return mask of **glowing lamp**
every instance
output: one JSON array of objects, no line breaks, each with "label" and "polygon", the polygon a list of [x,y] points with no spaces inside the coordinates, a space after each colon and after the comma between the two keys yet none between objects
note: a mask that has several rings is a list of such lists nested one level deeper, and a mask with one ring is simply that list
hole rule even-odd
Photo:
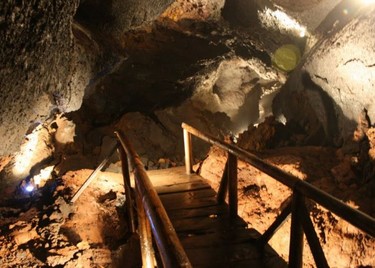
[{"label": "glowing lamp", "polygon": [[28,192],[32,192],[34,190],[34,186],[30,184],[28,184],[25,188],[26,191]]}]

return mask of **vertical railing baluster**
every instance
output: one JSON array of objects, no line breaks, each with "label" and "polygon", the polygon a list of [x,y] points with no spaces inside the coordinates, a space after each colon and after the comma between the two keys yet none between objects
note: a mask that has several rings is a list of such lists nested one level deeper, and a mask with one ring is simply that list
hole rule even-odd
[{"label": "vertical railing baluster", "polygon": [[154,262],[154,252],[152,242],[152,236],[151,232],[150,225],[147,218],[142,201],[140,196],[137,194],[136,202],[137,206],[138,222],[138,230],[140,238],[140,243],[142,259],[142,267],[145,268],[151,268],[155,267]]},{"label": "vertical railing baluster", "polygon": [[129,227],[131,233],[135,233],[136,229],[135,225],[135,221],[133,207],[133,202],[131,192],[130,174],[129,169],[127,154],[122,146],[119,146],[118,151],[119,149],[121,164],[122,162],[122,171],[124,183],[125,193],[125,202]]},{"label": "vertical railing baluster", "polygon": [[322,268],[329,268],[329,266],[322,248],[318,237],[315,230],[308,211],[305,205],[303,205],[301,210],[302,214],[302,224],[304,232],[306,236],[306,238],[309,244],[310,249],[312,253],[317,267]]},{"label": "vertical railing baluster", "polygon": [[185,129],[183,129],[184,146],[185,158],[185,162],[186,174],[191,174],[192,172],[192,151],[191,134]]},{"label": "vertical railing baluster", "polygon": [[304,205],[304,196],[296,191],[293,192],[292,207],[292,213],[290,242],[289,255],[289,267],[298,268],[302,267],[303,255],[303,231],[301,218],[302,216],[301,210],[301,206]]},{"label": "vertical railing baluster", "polygon": [[229,178],[228,189],[229,196],[228,200],[229,200],[230,216],[233,220],[237,217],[238,213],[238,190],[237,169],[237,158],[234,154],[228,153],[228,180]]},{"label": "vertical railing baluster", "polygon": [[217,201],[219,204],[223,204],[225,201],[226,195],[228,191],[229,186],[228,185],[228,160],[227,160],[225,165],[220,184],[217,195]]}]

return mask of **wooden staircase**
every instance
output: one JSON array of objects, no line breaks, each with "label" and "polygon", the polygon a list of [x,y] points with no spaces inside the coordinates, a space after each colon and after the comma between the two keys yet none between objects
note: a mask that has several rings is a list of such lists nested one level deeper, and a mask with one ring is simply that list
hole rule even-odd
[{"label": "wooden staircase", "polygon": [[218,204],[216,192],[210,186],[206,180],[196,174],[186,175],[185,170],[185,166],[162,170],[148,171],[149,178],[157,191],[162,202],[190,261],[193,267],[286,267],[287,265],[270,246],[260,249],[256,245],[256,238],[261,236],[255,229],[248,229],[245,221],[239,217],[232,219],[229,214],[229,209],[226,203]]}]

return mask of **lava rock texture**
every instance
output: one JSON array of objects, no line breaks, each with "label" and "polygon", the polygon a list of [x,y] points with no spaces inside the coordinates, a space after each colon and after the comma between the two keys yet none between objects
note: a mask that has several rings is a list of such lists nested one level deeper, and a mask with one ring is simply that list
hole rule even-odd
[{"label": "lava rock texture", "polygon": [[51,1],[44,0],[20,1],[5,0],[0,3],[0,33],[2,37],[0,41],[0,99],[1,103],[0,110],[0,135],[2,139],[2,146],[0,146],[0,154],[4,155],[13,152],[18,149],[23,137],[29,127],[49,117],[54,110],[69,110],[76,109],[80,106],[80,102],[75,102],[72,96],[76,94],[70,84],[70,76],[74,69],[73,60],[74,44],[71,29],[73,16],[79,1],[65,1],[61,0]]}]

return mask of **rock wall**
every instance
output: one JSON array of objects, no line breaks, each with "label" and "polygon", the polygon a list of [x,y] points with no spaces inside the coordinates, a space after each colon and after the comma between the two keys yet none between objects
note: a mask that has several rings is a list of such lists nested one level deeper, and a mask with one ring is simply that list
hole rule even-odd
[{"label": "rock wall", "polygon": [[334,103],[337,118],[338,130],[341,137],[346,138],[352,134],[359,116],[364,109],[366,109],[370,118],[375,118],[375,108],[374,104],[375,100],[374,90],[375,82],[375,56],[373,52],[375,41],[373,26],[375,22],[375,9],[373,8],[363,12],[360,16],[352,21],[339,32],[323,42],[318,49],[313,52],[306,61],[304,68],[309,74],[313,83],[324,90]]},{"label": "rock wall", "polygon": [[72,20],[79,1],[65,1],[61,0],[51,1],[44,0],[18,1],[4,0],[0,5],[0,33],[2,37],[0,41],[0,90],[0,134],[2,141],[0,148],[0,155],[8,154],[17,150],[24,136],[29,128],[48,118],[53,111],[58,110],[67,111],[77,109],[81,103],[72,98],[75,94],[70,86],[70,75],[74,69],[72,56],[74,44],[71,29]]},{"label": "rock wall", "polygon": [[[124,59],[124,55],[118,54],[113,48],[117,46],[115,40],[131,28],[139,26],[145,22],[149,22],[162,13],[172,1],[168,0],[161,0],[152,2],[131,0],[106,2],[90,0],[82,1],[64,1],[60,0],[52,1],[43,0],[19,1],[4,0],[0,5],[0,33],[2,37],[0,41],[0,98],[2,105],[0,109],[0,134],[3,139],[0,149],[0,155],[10,154],[17,151],[26,133],[58,112],[70,112],[80,108],[85,91],[91,91],[86,88],[92,86],[98,82],[103,75],[110,73],[112,68],[116,68],[116,64]],[[77,19],[84,22],[83,26],[78,23],[74,23],[74,37],[72,32],[73,18],[79,5],[79,11]],[[107,34],[108,39],[104,41],[102,33]]]},{"label": "rock wall", "polygon": [[104,35],[110,38],[109,42],[115,40],[120,43],[124,34],[131,29],[133,29],[140,26],[146,22],[151,22],[165,10],[173,1],[171,0],[161,0],[149,1],[141,0],[143,1],[135,0],[115,0],[111,1],[89,0],[82,1],[79,8],[77,11],[76,19],[85,25],[93,32]]},{"label": "rock wall", "polygon": [[315,46],[300,65],[300,68],[291,75],[287,83],[274,103],[274,110],[284,114],[288,120],[296,120],[308,131],[315,142],[335,144],[340,145],[351,139],[357,123],[358,118],[365,108],[370,118],[375,118],[375,113],[373,88],[375,81],[375,70],[374,66],[375,58],[373,51],[375,41],[373,30],[375,7],[360,10],[359,15],[340,29],[332,28],[329,35]]}]

